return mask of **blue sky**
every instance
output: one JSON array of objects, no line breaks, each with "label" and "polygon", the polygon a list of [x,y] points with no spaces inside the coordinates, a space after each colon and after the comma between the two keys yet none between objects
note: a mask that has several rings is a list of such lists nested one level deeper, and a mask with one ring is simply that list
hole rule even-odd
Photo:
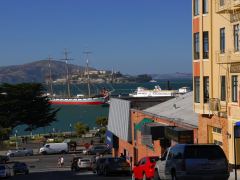
[{"label": "blue sky", "polygon": [[85,65],[85,61],[83,55],[83,51],[88,50],[92,51],[90,58],[90,65],[100,69],[113,69],[129,74],[156,73],[191,72],[191,0],[173,0],[169,1],[159,0],[37,0],[0,0],[0,66],[22,64],[46,58],[50,55],[57,59],[63,58],[63,51],[65,47],[71,52],[70,55],[74,59],[73,64],[81,65]]}]

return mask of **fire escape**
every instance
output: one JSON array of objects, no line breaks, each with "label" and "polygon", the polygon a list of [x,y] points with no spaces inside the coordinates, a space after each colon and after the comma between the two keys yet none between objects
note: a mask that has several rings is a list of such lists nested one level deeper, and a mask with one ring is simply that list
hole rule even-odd
[{"label": "fire escape", "polygon": [[[231,39],[234,45],[234,31],[233,27],[235,23],[240,21],[240,0],[215,0],[215,12],[220,15],[229,22],[229,26],[232,33]],[[230,79],[230,73],[235,70],[235,71],[239,69],[240,72],[240,33],[239,35],[240,28],[240,24],[239,26],[238,32],[239,36],[238,41],[239,46],[238,49],[232,48],[234,49],[226,49],[225,52],[216,51],[216,63],[220,66],[224,67],[226,70],[226,79]],[[226,103],[222,104],[219,98],[213,98],[209,99],[209,108],[212,113],[217,113],[217,114],[222,116],[227,114],[227,107],[231,88],[230,89],[231,84],[227,81],[226,88]]]}]

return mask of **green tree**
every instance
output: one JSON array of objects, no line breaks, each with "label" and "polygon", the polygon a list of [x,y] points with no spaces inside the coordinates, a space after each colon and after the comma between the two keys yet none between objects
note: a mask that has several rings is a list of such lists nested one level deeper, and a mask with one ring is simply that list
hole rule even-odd
[{"label": "green tree", "polygon": [[106,127],[108,123],[108,118],[106,117],[97,117],[96,120],[96,124],[100,127]]},{"label": "green tree", "polygon": [[42,84],[36,83],[24,83],[20,84],[14,84],[16,85],[8,84],[1,84],[0,87],[0,127],[5,128],[9,128],[13,129],[15,127],[19,125],[27,125],[26,131],[31,131],[36,129],[40,127],[44,127],[49,125],[56,120],[56,114],[59,109],[52,108],[50,104],[47,96],[43,96],[44,92],[44,88]]},{"label": "green tree", "polygon": [[78,136],[80,136],[86,133],[89,129],[89,127],[85,124],[81,122],[77,122],[74,127],[76,132]]}]

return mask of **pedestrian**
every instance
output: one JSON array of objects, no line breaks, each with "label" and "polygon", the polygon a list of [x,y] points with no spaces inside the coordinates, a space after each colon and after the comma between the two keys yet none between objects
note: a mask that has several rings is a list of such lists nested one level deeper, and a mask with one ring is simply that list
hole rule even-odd
[{"label": "pedestrian", "polygon": [[61,157],[58,157],[57,164],[58,169],[60,166],[61,168]]},{"label": "pedestrian", "polygon": [[61,156],[60,161],[60,167],[63,167],[64,163],[64,160],[63,156]]}]

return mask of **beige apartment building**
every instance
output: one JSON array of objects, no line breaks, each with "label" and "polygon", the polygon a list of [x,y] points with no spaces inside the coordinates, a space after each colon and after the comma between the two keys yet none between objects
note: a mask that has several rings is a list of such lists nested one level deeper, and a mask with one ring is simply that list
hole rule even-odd
[{"label": "beige apartment building", "polygon": [[[198,143],[214,143],[221,146],[229,160],[229,164],[234,164],[234,127],[236,122],[240,121],[240,38],[240,0],[192,0],[192,41],[193,67],[194,107],[194,111],[199,114],[199,126]],[[240,165],[240,141],[236,138],[237,156],[237,164]]]}]

